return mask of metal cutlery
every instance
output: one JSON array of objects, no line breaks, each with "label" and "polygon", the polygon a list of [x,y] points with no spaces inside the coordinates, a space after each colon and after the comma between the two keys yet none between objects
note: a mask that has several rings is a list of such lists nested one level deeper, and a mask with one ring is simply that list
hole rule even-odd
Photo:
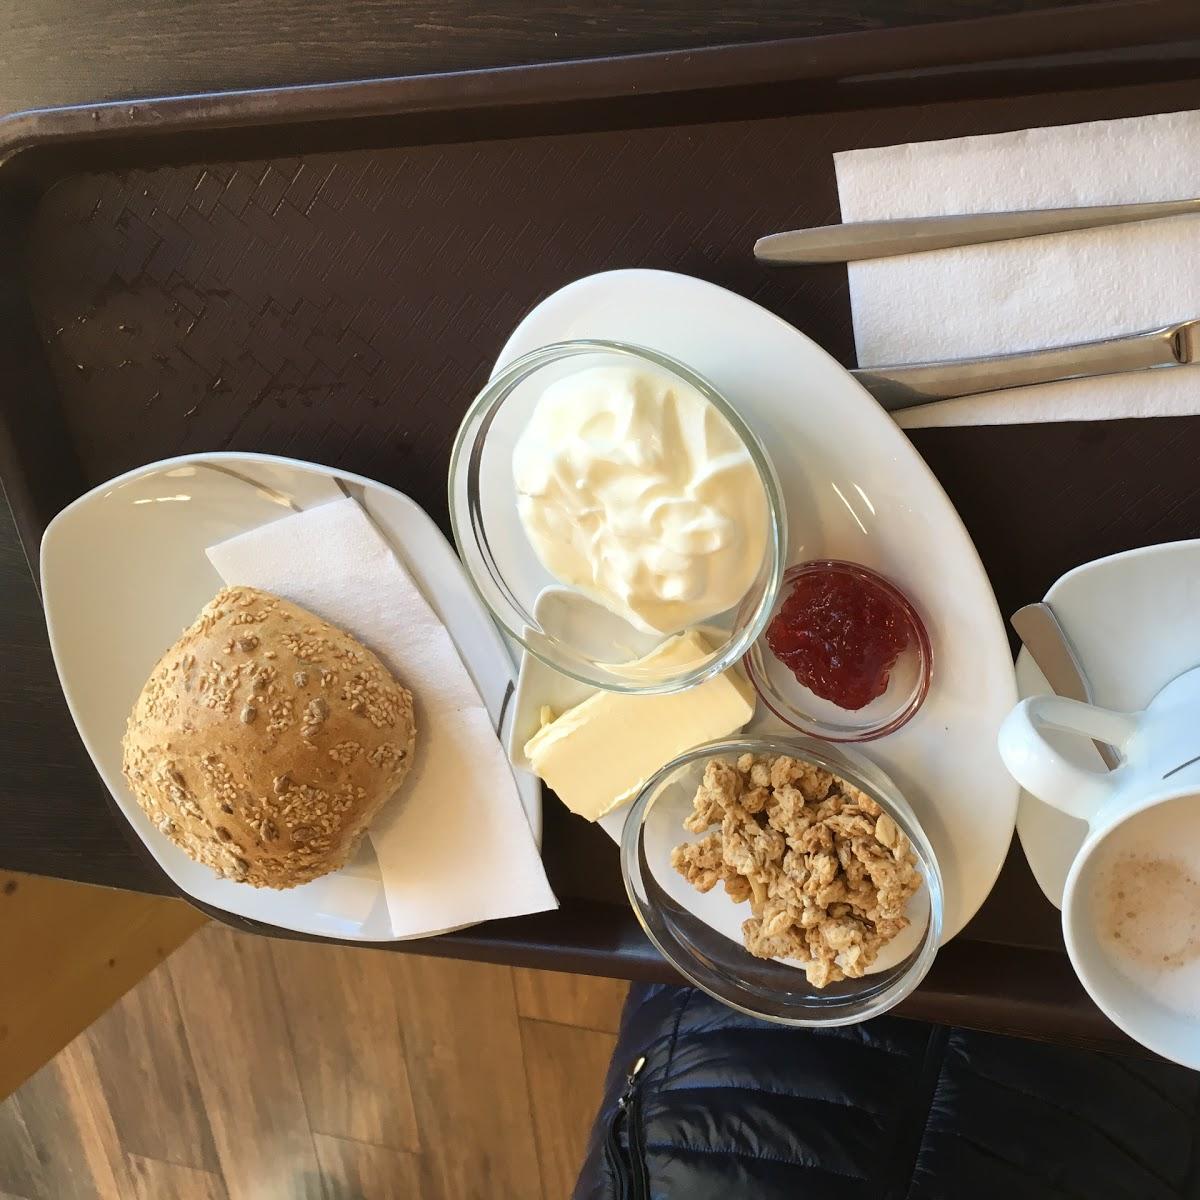
[{"label": "metal cutlery", "polygon": [[1070,379],[1200,363],[1200,320],[1191,320],[1143,332],[1101,340],[1013,354],[855,369],[851,372],[887,411],[894,411],[934,401],[978,393]]},{"label": "metal cutlery", "polygon": [[842,262],[926,252],[935,250],[1200,213],[1200,198],[1152,202],[855,222],[777,233],[760,238],[754,245],[754,256],[764,261],[792,264]]},{"label": "metal cutlery", "polygon": [[[1092,700],[1090,684],[1067,636],[1050,606],[1043,601],[1023,607],[1011,616],[1010,622],[1033,660],[1042,672],[1054,693],[1061,696],[1091,704]],[[1095,747],[1110,771],[1120,765],[1120,758],[1113,746],[1097,741]]]}]

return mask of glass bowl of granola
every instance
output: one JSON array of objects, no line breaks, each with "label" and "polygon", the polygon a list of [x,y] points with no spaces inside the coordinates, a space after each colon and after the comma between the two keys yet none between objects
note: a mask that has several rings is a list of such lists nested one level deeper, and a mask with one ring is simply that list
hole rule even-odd
[{"label": "glass bowl of granola", "polygon": [[850,1024],[881,1014],[909,994],[926,974],[938,949],[943,921],[943,886],[935,855],[909,804],[889,777],[857,751],[795,736],[737,738],[703,744],[671,761],[646,783],[625,822],[621,856],[627,893],[644,930],[663,955],[693,984],[734,1008],[763,1019],[801,1026]]}]

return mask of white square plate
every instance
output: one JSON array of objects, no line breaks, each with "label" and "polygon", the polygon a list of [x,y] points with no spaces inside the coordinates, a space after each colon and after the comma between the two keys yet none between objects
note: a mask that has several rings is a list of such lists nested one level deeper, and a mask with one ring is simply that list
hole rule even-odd
[{"label": "white square plate", "polygon": [[[353,494],[373,518],[448,631],[502,737],[510,714],[515,667],[498,631],[471,588],[451,547],[429,517],[405,495],[368,479],[299,461],[258,454],[210,453],[169,460],[136,469],[89,492],[64,509],[48,526],[41,545],[42,590],[51,646],[66,699],[85,746],[114,799],[155,860],[179,888],[199,901],[244,917],[307,934],[365,941],[393,941],[377,862],[366,838],[354,860],[341,870],[293,890],[273,891],[221,879],[183,853],[153,826],[127,788],[121,773],[121,740],[128,714],[155,662],[223,584],[204,553],[209,545],[306,508]],[[518,789],[536,841],[541,835],[541,784],[526,772],[515,771]]]}]

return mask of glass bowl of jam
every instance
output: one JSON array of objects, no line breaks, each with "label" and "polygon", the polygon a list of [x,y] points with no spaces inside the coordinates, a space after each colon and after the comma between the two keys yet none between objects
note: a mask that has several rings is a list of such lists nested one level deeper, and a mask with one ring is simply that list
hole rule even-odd
[{"label": "glass bowl of jam", "polygon": [[816,560],[788,568],[765,630],[744,658],[745,668],[762,702],[778,717],[797,731],[831,742],[869,741],[896,731],[915,715],[927,695],[932,677],[933,654],[926,626],[908,598],[889,580],[863,565],[837,560]]}]

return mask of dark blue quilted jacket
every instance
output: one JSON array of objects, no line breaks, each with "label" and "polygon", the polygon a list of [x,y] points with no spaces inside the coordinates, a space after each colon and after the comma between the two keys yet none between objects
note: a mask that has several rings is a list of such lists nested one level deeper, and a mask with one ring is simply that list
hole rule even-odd
[{"label": "dark blue quilted jacket", "polygon": [[[691,989],[634,987],[575,1200],[961,1200],[1149,1200],[1198,1196],[1196,1150],[1200,1121],[1200,1075],[1162,1063],[1106,1055],[890,1018],[824,1031],[796,1030],[754,1021]],[[645,1060],[631,1086],[625,1078],[633,1061]]]}]

